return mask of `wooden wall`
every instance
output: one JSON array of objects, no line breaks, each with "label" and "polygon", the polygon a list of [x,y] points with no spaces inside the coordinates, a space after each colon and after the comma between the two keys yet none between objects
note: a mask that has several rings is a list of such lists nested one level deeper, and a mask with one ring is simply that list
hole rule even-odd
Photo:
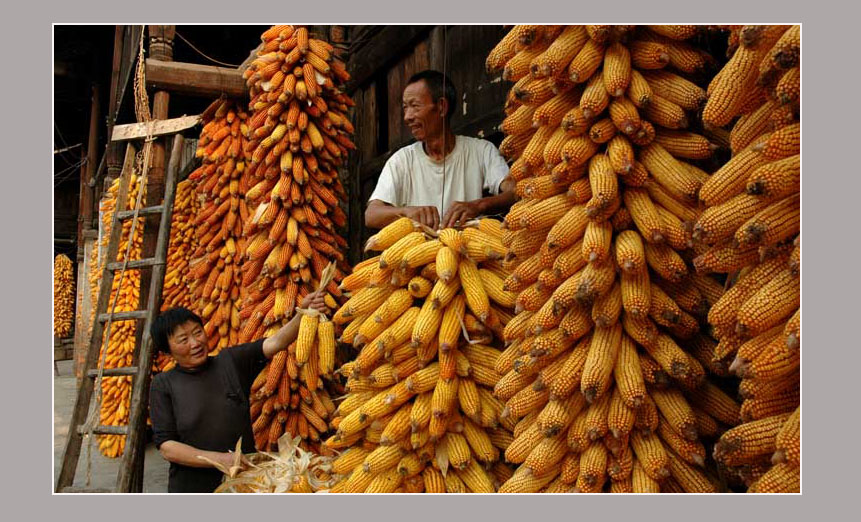
[{"label": "wooden wall", "polygon": [[361,258],[361,244],[376,231],[364,228],[364,211],[384,163],[393,152],[414,140],[402,120],[401,95],[407,79],[415,73],[428,68],[446,72],[457,88],[458,102],[452,123],[455,133],[488,139],[498,145],[502,137],[497,128],[502,121],[504,100],[510,86],[498,76],[489,76],[485,70],[485,57],[506,32],[501,26],[477,25],[473,26],[352,26],[348,37],[353,43],[347,69],[353,78],[347,89],[356,103],[353,114],[357,151],[352,156],[346,181],[350,193],[349,218],[350,261],[354,263]]}]

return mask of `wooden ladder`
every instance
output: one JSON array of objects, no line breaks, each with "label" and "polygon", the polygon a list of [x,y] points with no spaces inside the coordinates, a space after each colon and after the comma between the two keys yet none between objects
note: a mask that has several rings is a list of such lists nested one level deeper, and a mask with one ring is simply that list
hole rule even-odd
[{"label": "wooden ladder", "polygon": [[[153,353],[150,327],[159,311],[165,274],[168,243],[180,161],[184,138],[176,132],[165,177],[164,199],[162,205],[125,210],[136,153],[135,148],[130,142],[127,146],[110,233],[89,348],[87,352],[83,378],[78,391],[62,459],[62,464],[55,491],[59,493],[92,492],[141,492],[143,485],[143,469],[147,408]],[[102,368],[102,377],[132,376],[132,384],[129,411],[129,424],[121,426],[94,425],[92,434],[126,435],[126,440],[114,489],[73,487],[84,436],[88,431],[86,424],[91,409],[104,335],[113,321],[144,320],[144,327],[134,354],[132,366],[110,369]],[[154,257],[131,261],[115,261],[119,251],[124,221],[150,215],[161,215]],[[111,313],[111,290],[115,272],[132,269],[152,269],[146,308],[141,310]]]}]

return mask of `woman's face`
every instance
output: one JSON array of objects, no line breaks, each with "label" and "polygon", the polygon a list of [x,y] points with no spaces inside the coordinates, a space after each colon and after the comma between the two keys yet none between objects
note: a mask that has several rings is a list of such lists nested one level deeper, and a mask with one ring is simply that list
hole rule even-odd
[{"label": "woman's face", "polygon": [[208,343],[206,334],[202,326],[194,321],[188,321],[176,327],[172,333],[168,338],[168,342],[171,353],[179,366],[186,368],[194,368],[200,366],[207,360],[208,354]]}]

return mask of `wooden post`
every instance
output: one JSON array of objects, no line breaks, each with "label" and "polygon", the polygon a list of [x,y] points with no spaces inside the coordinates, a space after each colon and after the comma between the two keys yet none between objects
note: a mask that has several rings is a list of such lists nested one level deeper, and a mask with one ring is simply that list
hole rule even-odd
[{"label": "wooden post", "polygon": [[[124,37],[125,27],[118,24],[115,28],[115,35],[114,50],[109,103],[107,114],[108,136],[115,121],[118,110],[118,103],[117,99],[120,86],[120,74],[123,62],[124,42]],[[107,164],[107,173],[105,177],[105,182],[108,187],[110,183],[119,176],[122,165],[122,144],[109,142],[106,160]]]}]

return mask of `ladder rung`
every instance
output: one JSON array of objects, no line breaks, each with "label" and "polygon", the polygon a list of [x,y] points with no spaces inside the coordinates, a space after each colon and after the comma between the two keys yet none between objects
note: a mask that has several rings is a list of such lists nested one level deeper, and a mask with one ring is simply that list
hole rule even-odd
[{"label": "ladder rung", "polygon": [[99,314],[98,318],[99,322],[103,323],[107,322],[109,317],[113,316],[113,321],[120,321],[132,319],[145,319],[148,312],[145,310],[136,310],[138,311],[117,312],[113,314],[107,313]]},{"label": "ladder rung", "polygon": [[[164,262],[159,262],[154,258],[148,258],[144,259],[136,260],[129,261],[127,265],[127,269],[135,269],[154,266],[156,265],[165,264]],[[123,266],[123,262],[109,262],[107,267],[109,270],[116,271],[121,270]]]},{"label": "ladder rung", "polygon": [[66,487],[61,490],[60,493],[112,493],[116,492],[112,489],[104,488],[90,488],[70,486],[71,487]]},{"label": "ladder rung", "polygon": [[[138,366],[126,366],[128,367],[114,368],[107,368],[103,369],[102,373],[103,377],[124,376],[137,375],[138,370]],[[92,369],[87,372],[87,376],[91,378],[95,378],[98,374],[98,369]]]},{"label": "ladder rung", "polygon": [[[112,426],[100,425],[93,428],[93,433],[101,435],[126,435],[128,431],[128,427],[124,425],[125,426]],[[84,425],[80,425],[77,429],[78,433],[83,435],[88,432]]]},{"label": "ladder rung", "polygon": [[[142,216],[156,214],[161,214],[164,208],[163,205],[155,205],[157,206],[145,207],[141,208],[138,213],[138,217]],[[118,219],[123,220],[128,219],[134,216],[134,210],[124,210],[116,213]]]}]

